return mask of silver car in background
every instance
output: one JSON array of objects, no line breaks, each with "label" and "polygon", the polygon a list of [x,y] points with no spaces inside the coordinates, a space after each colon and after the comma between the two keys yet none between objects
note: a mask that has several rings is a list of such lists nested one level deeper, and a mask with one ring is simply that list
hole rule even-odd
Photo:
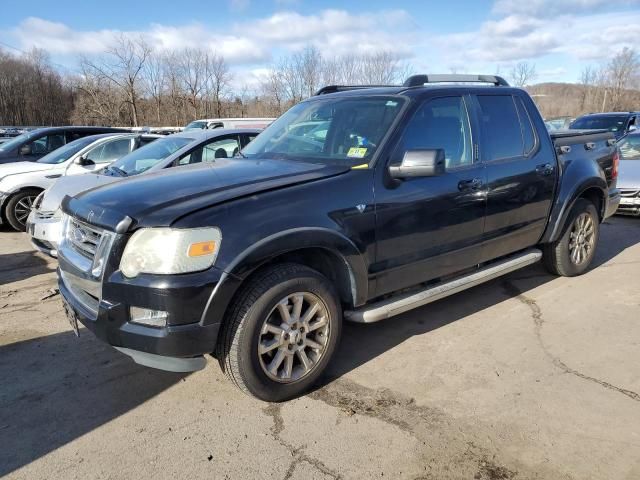
[{"label": "silver car in background", "polygon": [[620,154],[619,176],[618,177],[617,185],[621,193],[621,201],[617,213],[625,215],[640,216],[640,130],[624,136],[618,143]]},{"label": "silver car in background", "polygon": [[163,137],[146,146],[127,155],[98,172],[74,177],[63,177],[37,198],[28,220],[29,224],[28,232],[31,237],[31,242],[34,248],[53,257],[57,257],[57,248],[61,232],[61,203],[65,196],[73,196],[84,191],[141,174],[156,172],[164,168],[204,162],[213,162],[217,158],[229,158],[234,156],[260,133],[260,129],[216,129],[214,130],[192,130]]}]

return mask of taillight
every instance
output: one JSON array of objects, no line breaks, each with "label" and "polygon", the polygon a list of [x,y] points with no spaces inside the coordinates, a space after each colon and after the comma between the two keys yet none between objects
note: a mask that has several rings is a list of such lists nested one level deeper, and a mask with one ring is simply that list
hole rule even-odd
[{"label": "taillight", "polygon": [[613,157],[613,164],[611,172],[611,178],[612,180],[616,180],[618,176],[620,158],[618,149],[616,149],[614,154]]}]

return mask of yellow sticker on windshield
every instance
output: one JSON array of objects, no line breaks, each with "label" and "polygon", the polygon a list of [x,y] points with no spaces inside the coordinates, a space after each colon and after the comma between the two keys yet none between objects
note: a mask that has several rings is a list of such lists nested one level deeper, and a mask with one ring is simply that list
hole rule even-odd
[{"label": "yellow sticker on windshield", "polygon": [[347,157],[352,158],[363,158],[365,157],[367,152],[367,148],[353,147],[352,147],[348,150]]}]

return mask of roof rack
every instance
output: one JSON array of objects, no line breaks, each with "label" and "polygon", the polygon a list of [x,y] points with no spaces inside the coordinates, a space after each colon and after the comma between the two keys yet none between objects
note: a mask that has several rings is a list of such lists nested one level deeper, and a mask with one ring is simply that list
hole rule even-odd
[{"label": "roof rack", "polygon": [[456,74],[421,74],[411,76],[404,82],[403,86],[408,87],[422,86],[423,85],[433,83],[490,83],[496,86],[509,86],[508,82],[502,77],[495,75]]},{"label": "roof rack", "polygon": [[316,96],[344,91],[353,90],[372,88],[387,87],[398,87],[398,85],[329,85],[322,88],[315,93]]}]

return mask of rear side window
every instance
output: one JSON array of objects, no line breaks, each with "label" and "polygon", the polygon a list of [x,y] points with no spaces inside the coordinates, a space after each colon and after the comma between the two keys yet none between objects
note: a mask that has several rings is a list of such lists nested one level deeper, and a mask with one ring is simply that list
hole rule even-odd
[{"label": "rear side window", "polygon": [[485,160],[489,161],[522,156],[524,149],[523,138],[519,119],[513,97],[505,95],[478,95],[478,100],[480,108],[480,118],[483,137],[483,155]]},{"label": "rear side window", "polygon": [[516,104],[520,120],[522,133],[524,144],[524,154],[527,155],[531,153],[534,149],[536,140],[532,122],[528,112],[525,107],[524,103],[520,97],[515,97]]}]

